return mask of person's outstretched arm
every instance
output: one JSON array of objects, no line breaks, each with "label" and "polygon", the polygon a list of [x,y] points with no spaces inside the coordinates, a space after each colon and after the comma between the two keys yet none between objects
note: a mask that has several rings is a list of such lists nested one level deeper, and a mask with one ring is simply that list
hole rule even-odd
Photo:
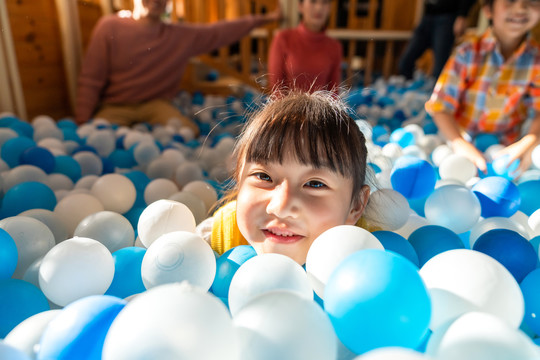
[{"label": "person's outstretched arm", "polygon": [[75,119],[78,124],[86,122],[91,118],[100,100],[100,96],[106,84],[110,66],[108,37],[111,31],[110,23],[106,18],[102,18],[96,25],[93,31],[90,42],[86,51],[78,81],[78,85],[76,97]]}]

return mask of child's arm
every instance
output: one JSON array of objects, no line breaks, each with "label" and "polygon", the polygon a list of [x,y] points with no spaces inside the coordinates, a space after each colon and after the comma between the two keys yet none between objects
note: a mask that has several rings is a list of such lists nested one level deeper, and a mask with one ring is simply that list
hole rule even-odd
[{"label": "child's arm", "polygon": [[472,144],[463,138],[453,116],[446,112],[437,112],[433,114],[433,118],[439,130],[450,142],[455,153],[463,155],[473,162],[479,170],[485,173],[487,170],[486,160],[482,153]]},{"label": "child's arm", "polygon": [[510,164],[516,160],[520,161],[519,168],[515,171],[520,174],[527,170],[530,166],[532,162],[531,154],[534,149],[540,142],[540,114],[536,115],[531,124],[528,133],[519,140],[503,149],[495,154],[494,157],[499,157],[505,155],[509,155],[510,158],[509,163]]}]

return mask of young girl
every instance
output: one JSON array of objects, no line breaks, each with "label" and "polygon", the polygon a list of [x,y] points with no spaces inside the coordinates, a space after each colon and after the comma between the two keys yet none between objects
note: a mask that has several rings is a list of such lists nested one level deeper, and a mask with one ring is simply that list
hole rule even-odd
[{"label": "young girl", "polygon": [[220,254],[233,247],[243,244],[251,244],[258,253],[277,253],[289,256],[301,265],[305,263],[307,253],[312,243],[322,232],[337,225],[356,224],[360,218],[369,199],[369,187],[365,185],[367,152],[364,137],[343,103],[330,92],[317,91],[311,94],[294,92],[282,97],[276,96],[251,118],[238,141],[233,154],[236,160],[234,176],[236,188],[227,199],[233,199],[218,210],[213,216],[199,225],[199,233],[210,242],[212,248]]},{"label": "young girl", "polygon": [[268,68],[270,89],[280,87],[300,89],[304,91],[331,90],[337,93],[341,78],[342,47],[340,42],[327,36],[325,32],[330,14],[332,0],[299,0],[298,8],[301,18],[301,22],[297,27],[278,32],[272,42],[269,54]]}]

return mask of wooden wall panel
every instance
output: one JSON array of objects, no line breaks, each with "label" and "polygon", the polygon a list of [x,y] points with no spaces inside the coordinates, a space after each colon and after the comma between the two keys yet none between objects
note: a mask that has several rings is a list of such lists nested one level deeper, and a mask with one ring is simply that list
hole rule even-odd
[{"label": "wooden wall panel", "polygon": [[29,120],[38,115],[43,114],[49,115],[56,119],[72,115],[66,84],[66,77],[64,68],[58,19],[54,0],[6,0],[14,43],[16,56],[27,109],[27,116]]},{"label": "wooden wall panel", "polygon": [[78,6],[79,20],[81,32],[81,37],[83,53],[85,52],[89,41],[91,36],[92,31],[96,23],[102,15],[102,8],[97,0],[89,1],[91,0],[78,0],[77,3]]}]

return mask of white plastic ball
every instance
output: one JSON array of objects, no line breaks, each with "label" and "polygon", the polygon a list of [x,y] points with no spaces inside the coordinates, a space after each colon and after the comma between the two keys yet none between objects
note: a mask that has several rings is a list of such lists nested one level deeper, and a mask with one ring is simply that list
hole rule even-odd
[{"label": "white plastic ball", "polygon": [[451,147],[446,144],[443,144],[436,147],[431,154],[431,156],[432,160],[435,165],[435,166],[439,167],[445,158],[452,154],[453,154],[453,149],[452,151]]},{"label": "white plastic ball", "polygon": [[120,174],[106,174],[97,179],[91,187],[91,194],[95,196],[103,205],[105,209],[122,214],[130,210],[135,202],[137,194],[135,186],[131,180],[125,176]]},{"label": "white plastic ball", "polygon": [[147,176],[151,179],[163,178],[168,179],[174,179],[175,170],[176,166],[174,162],[170,159],[159,157],[150,162],[146,168],[146,172]]},{"label": "white plastic ball", "polygon": [[186,142],[190,141],[194,139],[195,139],[195,135],[194,131],[190,127],[184,126],[183,126],[178,130],[178,134],[181,135]]},{"label": "white plastic ball", "polygon": [[496,360],[519,359],[537,359],[540,354],[537,347],[530,338],[521,331],[510,326],[498,317],[488,313],[471,311],[461,316],[454,321],[435,330],[431,336],[427,346],[426,352],[439,360],[470,360],[485,359]]},{"label": "white plastic ball", "polygon": [[323,309],[313,301],[302,297],[295,293],[283,290],[276,290],[259,295],[243,307],[233,318],[233,322],[238,332],[239,346],[242,359],[269,359],[292,360],[304,359],[317,360],[325,360],[336,359],[337,351],[337,339],[330,321]]},{"label": "white plastic ball", "polygon": [[379,249],[384,250],[384,248],[378,239],[372,234],[366,230],[357,226],[349,225],[341,225],[329,229],[320,234],[313,242],[307,254],[306,263],[306,271],[312,287],[315,292],[320,298],[324,299],[324,289],[329,277],[337,266],[349,255],[357,251],[365,249]]},{"label": "white plastic ball", "polygon": [[102,211],[89,215],[83,219],[74,230],[74,236],[90,238],[100,242],[112,253],[122,248],[132,246],[135,240],[135,232],[129,220],[119,213],[111,211]]},{"label": "white plastic ball", "polygon": [[114,134],[112,130],[108,129],[99,129],[101,130],[96,130],[91,133],[86,140],[86,145],[94,147],[100,156],[105,157],[109,156],[116,148],[116,139]]},{"label": "white plastic ball", "polygon": [[74,187],[74,182],[67,176],[63,174],[59,173],[52,173],[47,176],[47,178],[45,184],[49,186],[50,189],[54,191],[62,189],[68,190],[72,190]]},{"label": "white plastic ball", "polygon": [[20,165],[7,172],[3,178],[3,188],[5,193],[14,186],[24,182],[34,181],[46,184],[47,180],[47,175],[45,171],[38,167],[33,165]]},{"label": "white plastic ball", "polygon": [[90,151],[81,151],[76,153],[71,157],[78,162],[81,168],[81,176],[90,175],[101,175],[103,170],[103,163],[100,157],[96,154]]},{"label": "white plastic ball", "polygon": [[464,184],[471,178],[476,176],[478,171],[474,163],[463,155],[455,154],[451,154],[445,158],[439,166],[439,172],[441,179],[456,179]]},{"label": "white plastic ball", "polygon": [[[385,188],[373,192],[370,196],[370,205],[366,209],[363,216],[368,222],[369,224],[382,229],[392,231],[400,228],[406,223],[410,212],[410,207],[406,198],[398,192],[392,189]],[[380,211],[380,209],[385,209],[384,211]]]},{"label": "white plastic ball", "polygon": [[539,235],[540,233],[540,226],[538,229],[539,231],[537,232],[534,231],[529,224],[530,217],[521,211],[517,210],[515,214],[508,218],[518,225],[519,231],[517,231],[524,234],[527,236],[523,236],[527,239],[531,239],[537,235]]},{"label": "white plastic ball", "polygon": [[401,156],[402,156],[403,152],[401,146],[396,143],[389,143],[385,145],[384,145],[382,149],[382,154],[387,157],[393,160],[394,161]]},{"label": "white plastic ball", "polygon": [[74,186],[75,189],[86,189],[90,190],[95,182],[99,179],[99,175],[84,175],[86,176],[82,176],[79,180],[78,179]]},{"label": "white plastic ball", "polygon": [[7,140],[18,137],[19,136],[17,132],[15,130],[8,128],[0,128],[0,149],[2,146]]},{"label": "white plastic ball", "polygon": [[55,245],[55,241],[54,236],[50,229],[42,222],[33,218],[24,216],[14,216],[0,220],[0,228],[6,231],[13,239],[17,248],[18,256],[17,265],[12,277],[16,279],[22,279],[25,271],[35,260],[44,255]]},{"label": "white plastic ball", "polygon": [[503,217],[490,217],[481,220],[472,227],[469,238],[470,246],[472,248],[477,239],[483,234],[490,230],[497,229],[506,229],[514,231],[519,233],[527,239],[530,239],[529,235],[526,229],[518,224],[518,223],[509,218]]},{"label": "white plastic ball", "polygon": [[208,183],[204,181],[192,181],[185,185],[182,189],[182,191],[190,192],[202,199],[206,206],[206,210],[212,208],[218,199],[216,190]]},{"label": "white plastic ball", "polygon": [[42,139],[37,142],[37,146],[39,146],[47,149],[52,152],[50,153],[57,154],[67,154],[65,142],[61,139],[48,137]]},{"label": "white plastic ball", "polygon": [[43,259],[39,271],[39,281],[40,287],[47,298],[52,302],[61,306],[65,306],[74,301],[90,295],[100,295],[104,294],[112,282],[114,275],[115,268],[113,256],[106,247],[96,240],[79,237],[74,237],[58,244],[49,251]]},{"label": "white plastic ball", "polygon": [[146,204],[151,204],[156,201],[169,198],[173,194],[179,191],[178,187],[172,180],[163,178],[158,178],[150,181],[145,188],[143,196]]},{"label": "white plastic ball", "polygon": [[420,270],[420,274],[429,292],[432,304],[432,315],[429,329],[435,330],[443,324],[471,311],[481,311],[495,315],[507,323],[510,327],[517,329],[521,324],[524,314],[524,299],[520,288],[514,277],[503,265],[493,258],[483,253],[477,251],[464,249],[457,249],[443,252],[436,255],[426,262]]},{"label": "white plastic ball", "polygon": [[193,215],[197,225],[208,217],[206,206],[203,201],[196,195],[189,192],[181,191],[171,195],[168,199],[171,200],[183,203],[185,205],[189,208]]},{"label": "white plastic ball", "polygon": [[197,288],[193,288],[185,284],[168,284],[153,288],[134,297],[117,316],[111,326],[106,336],[103,348],[103,360],[181,359],[208,359],[235,360],[239,359],[237,334],[234,328],[229,314],[224,304],[214,296]]},{"label": "white plastic ball", "polygon": [[[27,318],[11,330],[4,339],[4,343],[12,346],[18,349],[28,355],[30,359],[36,359],[41,337],[48,325],[62,310],[57,309],[40,312]],[[12,358],[4,358],[7,360]]]},{"label": "white plastic ball", "polygon": [[495,153],[496,154],[505,147],[504,145],[500,144],[496,144],[489,146],[484,152],[484,154],[487,160],[489,161],[493,161],[495,157]]},{"label": "white plastic ball", "polygon": [[133,153],[134,158],[138,165],[146,165],[150,164],[153,160],[157,159],[160,153],[160,151],[158,147],[153,140],[151,141],[142,141],[135,146]]},{"label": "white plastic ball", "polygon": [[146,288],[149,289],[163,284],[186,281],[191,285],[199,287],[207,292],[213,282],[216,272],[216,259],[210,245],[199,236],[190,232],[182,231],[177,231],[164,234],[154,241],[148,248],[143,259],[141,269],[142,280]]},{"label": "white plastic ball", "polygon": [[179,231],[186,231],[194,233],[196,228],[195,218],[187,206],[182,203],[176,201],[161,199],[152,203],[145,208],[140,215],[137,228],[138,235],[146,248],[147,248],[158,238],[162,235],[170,232]]},{"label": "white plastic ball", "polygon": [[428,160],[428,156],[427,155],[422,148],[417,145],[409,145],[403,149],[403,156],[413,156],[424,160]]},{"label": "white plastic ball", "polygon": [[50,229],[54,236],[55,242],[56,244],[68,238],[69,236],[67,229],[63,221],[59,218],[58,214],[52,211],[45,209],[30,209],[19,214],[19,216],[24,216],[33,218],[40,221],[46,225]]},{"label": "white plastic ball", "polygon": [[429,134],[421,137],[418,141],[418,146],[423,149],[424,153],[427,154],[432,154],[435,149],[439,146],[443,144],[443,140],[437,135],[433,134]]},{"label": "white plastic ball", "polygon": [[22,351],[2,341],[0,341],[0,358],[2,359],[17,360],[31,360],[32,358],[30,357]]},{"label": "white plastic ball", "polygon": [[313,290],[306,273],[300,265],[290,258],[284,255],[273,253],[266,253],[255,256],[249,259],[240,266],[234,275],[230,284],[228,300],[230,312],[234,317],[240,310],[245,305],[258,296],[269,291],[276,290],[289,290],[308,300],[313,301]]},{"label": "white plastic ball", "polygon": [[64,138],[63,132],[57,127],[56,126],[52,127],[46,126],[40,126],[34,129],[33,137],[33,140],[37,143],[44,139],[54,139],[63,140]]},{"label": "white plastic ball", "polygon": [[94,195],[83,193],[73,193],[67,195],[60,200],[55,207],[54,212],[63,222],[70,236],[73,234],[75,229],[80,222],[89,215],[105,210],[103,205]]},{"label": "white plastic ball", "polygon": [[438,188],[429,195],[425,203],[425,216],[430,223],[434,225],[444,226],[458,234],[468,231],[478,222],[481,214],[481,206],[479,201],[475,194],[469,189],[463,186],[455,185],[447,185]]},{"label": "white plastic ball", "polygon": [[394,232],[402,236],[407,239],[415,230],[419,228],[424,226],[429,225],[428,220],[421,216],[415,213],[411,213],[408,218],[406,223],[398,229],[394,230]]},{"label": "white plastic ball", "polygon": [[186,161],[178,166],[175,170],[174,179],[178,186],[182,187],[190,182],[198,180],[204,180],[203,170],[198,163],[190,161]]}]

